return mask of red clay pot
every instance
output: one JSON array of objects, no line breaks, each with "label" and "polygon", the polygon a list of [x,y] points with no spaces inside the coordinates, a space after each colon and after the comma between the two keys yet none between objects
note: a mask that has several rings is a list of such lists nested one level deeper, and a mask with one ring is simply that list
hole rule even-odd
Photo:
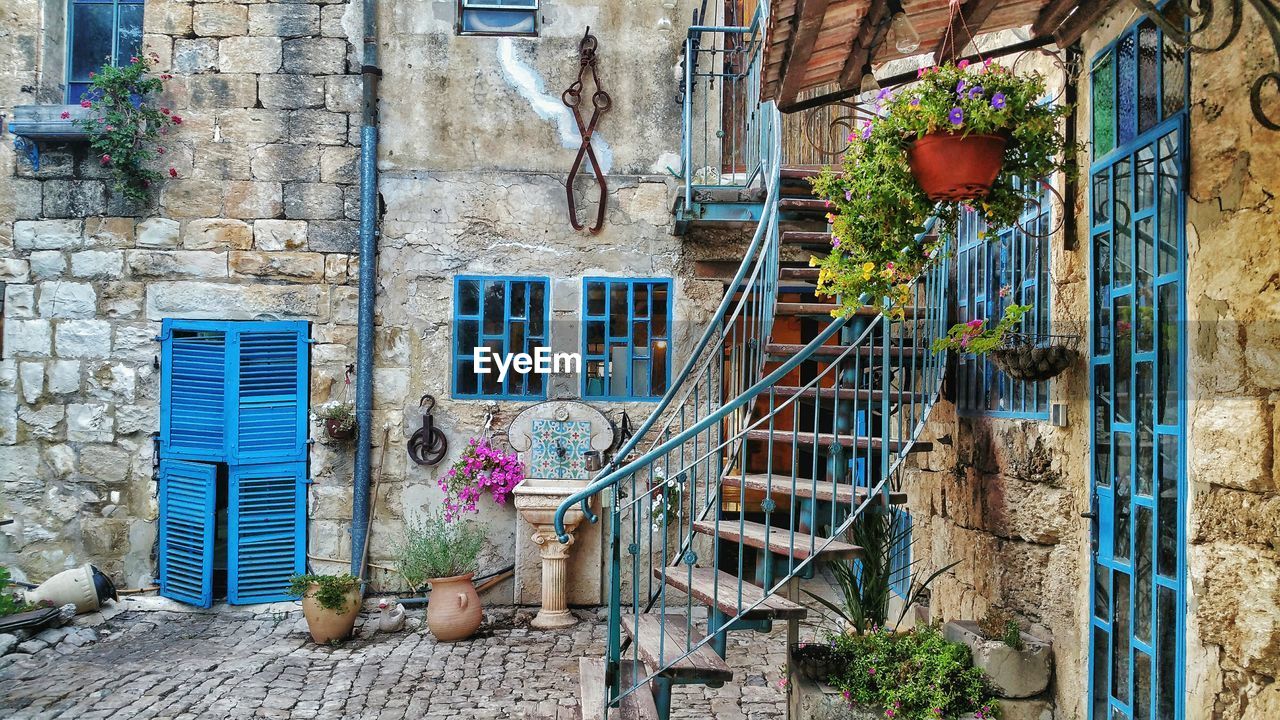
[{"label": "red clay pot", "polygon": [[962,201],[985,197],[1002,168],[1004,151],[1008,139],[999,135],[964,135],[940,132],[928,134],[918,139],[907,148],[908,160],[913,175],[931,201]]}]

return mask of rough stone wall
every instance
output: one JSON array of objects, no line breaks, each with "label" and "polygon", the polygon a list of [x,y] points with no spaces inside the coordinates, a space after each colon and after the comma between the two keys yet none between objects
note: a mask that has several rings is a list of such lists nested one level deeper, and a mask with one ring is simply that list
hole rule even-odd
[{"label": "rough stone wall", "polygon": [[[175,76],[167,100],[185,120],[166,153],[180,177],[165,183],[151,207],[129,208],[108,196],[97,163],[76,148],[43,147],[43,168],[36,174],[7,148],[0,150],[0,176],[15,192],[0,194],[0,281],[7,282],[3,362],[0,366],[0,514],[19,518],[0,530],[0,561],[35,579],[90,559],[130,586],[152,580],[156,509],[149,434],[157,429],[158,377],[151,363],[159,347],[151,341],[162,318],[299,318],[313,321],[311,406],[344,396],[344,366],[354,361],[359,129],[359,3],[148,0],[145,44]],[[375,572],[388,567],[405,517],[440,505],[436,480],[493,410],[500,429],[527,403],[450,400],[453,277],[459,273],[549,276],[555,350],[578,350],[582,277],[615,275],[675,278],[674,370],[721,298],[722,285],[693,279],[692,260],[740,259],[740,236],[682,240],[671,235],[672,168],[679,166],[680,121],[675,68],[691,0],[672,13],[675,29],[659,30],[660,4],[558,2],[545,4],[539,38],[459,37],[454,32],[454,0],[380,2],[380,198],[383,226],[378,271],[373,469],[382,480],[369,543]],[[577,43],[588,24],[600,40],[600,76],[614,103],[600,123],[595,145],[609,182],[606,228],[596,237],[572,231],[567,221],[564,181],[578,147],[577,130],[559,98],[578,72]],[[353,449],[313,428],[308,549],[319,569],[338,570],[350,562]],[[19,50],[20,83],[0,78],[0,107],[60,100],[61,59],[59,2],[29,0],[1,18]],[[421,468],[408,461],[404,443],[420,423],[418,400],[425,392],[437,397],[436,421],[449,437],[452,452],[438,468]],[[496,550],[481,572],[501,568],[515,559],[515,509],[485,502],[481,513]],[[555,377],[549,397],[578,397],[577,378]],[[582,215],[594,214],[594,187],[581,184]],[[624,405],[637,425],[652,404]],[[397,589],[396,577],[381,571],[374,586]],[[600,403],[613,416],[624,404]]]},{"label": "rough stone wall", "polygon": [[[111,195],[99,164],[83,145],[43,146],[39,172],[4,143],[0,157],[0,282],[5,283],[3,355],[0,373],[0,515],[18,520],[0,531],[0,562],[36,580],[79,562],[93,561],[129,587],[152,581],[156,507],[150,434],[158,429],[158,373],[153,367],[159,323],[165,317],[237,319],[298,318],[310,320],[319,345],[312,359],[318,369],[328,367],[333,345],[354,336],[355,309],[354,264],[350,254],[356,240],[359,79],[347,35],[351,7],[345,3],[201,2],[150,0],[144,10],[144,49],[159,56],[157,71],[173,73],[164,100],[184,122],[166,137],[164,158],[179,176],[164,183],[147,207],[134,207]],[[13,71],[0,78],[0,113],[16,105],[61,101],[62,56],[46,46],[61,47],[64,26],[59,3],[20,2],[0,16]]]},{"label": "rough stone wall", "polygon": [[[1280,155],[1280,135],[1259,126],[1249,110],[1249,85],[1275,65],[1268,38],[1259,19],[1246,8],[1242,35],[1222,53],[1191,55],[1190,172],[1187,227],[1187,481],[1188,595],[1186,684],[1187,718],[1270,718],[1280,716],[1280,561],[1275,538],[1280,525],[1280,468],[1274,460],[1280,425],[1274,409],[1280,400],[1280,248],[1275,243],[1280,227],[1274,208]],[[1054,641],[1056,718],[1086,717],[1090,554],[1088,521],[1078,517],[1089,505],[1088,383],[1082,362],[1054,381],[1049,402],[1067,405],[1069,425],[993,418],[957,418],[953,404],[939,404],[925,433],[937,444],[907,479],[920,550],[936,565],[956,559],[963,563],[935,585],[931,609],[936,619],[976,618],[993,605],[1007,606],[1030,624],[1032,633]],[[1088,317],[1088,237],[1082,228],[1074,250],[1064,250],[1060,238],[1051,243],[1054,327],[1083,327]],[[1121,4],[1083,38],[1085,62],[1138,19],[1130,5]],[[1080,142],[1088,142],[1088,81],[1079,98]],[[1075,198],[1077,218],[1088,217],[1084,192]]]}]

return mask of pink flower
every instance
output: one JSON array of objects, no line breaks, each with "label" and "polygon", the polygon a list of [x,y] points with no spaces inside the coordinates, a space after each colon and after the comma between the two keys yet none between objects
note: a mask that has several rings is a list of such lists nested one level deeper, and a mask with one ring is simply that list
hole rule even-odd
[{"label": "pink flower", "polygon": [[172,115],[171,118],[173,123],[176,124],[180,124],[182,123],[182,119],[181,117],[176,115]]},{"label": "pink flower", "polygon": [[83,108],[90,108],[92,103],[88,100],[82,100],[79,105]]},{"label": "pink flower", "polygon": [[163,115],[168,115],[172,112],[171,111],[168,107],[163,107],[160,109]]},{"label": "pink flower", "polygon": [[974,319],[965,324],[970,328],[976,329],[982,326],[984,320],[980,319]]},{"label": "pink flower", "polygon": [[103,165],[108,165],[111,161],[111,156],[108,154],[103,154],[100,159],[100,163]]},{"label": "pink flower", "polygon": [[163,146],[159,146],[158,148],[157,146],[157,152],[162,155],[166,152],[165,148]]},{"label": "pink flower", "polygon": [[60,115],[61,119],[69,119],[70,117],[70,113],[66,111],[63,111]]},{"label": "pink flower", "polygon": [[109,124],[105,126],[104,131],[109,132],[111,132],[115,130],[115,126]]},{"label": "pink flower", "polygon": [[138,57],[134,56],[131,56],[130,61],[131,63],[135,63],[135,64],[139,61]]},{"label": "pink flower", "polygon": [[970,63],[967,59],[961,59],[957,64],[958,69],[963,70],[967,68]]},{"label": "pink flower", "polygon": [[175,167],[170,167],[168,171],[169,176],[172,178],[178,177],[178,172]]}]

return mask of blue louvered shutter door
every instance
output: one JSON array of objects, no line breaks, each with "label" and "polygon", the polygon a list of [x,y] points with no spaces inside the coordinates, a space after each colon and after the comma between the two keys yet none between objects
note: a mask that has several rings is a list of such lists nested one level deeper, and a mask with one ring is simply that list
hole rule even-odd
[{"label": "blue louvered shutter door", "polygon": [[254,463],[304,461],[307,453],[308,367],[308,324],[304,322],[258,322],[249,328],[232,328],[231,355],[236,360],[228,365],[233,378],[227,387],[235,388],[234,407],[228,422],[228,432],[231,437],[229,463],[239,465]]},{"label": "blue louvered shutter door", "polygon": [[178,460],[162,460],[160,465],[159,486],[160,519],[159,546],[160,595],[202,607],[211,607],[215,533],[216,465]]},{"label": "blue louvered shutter door", "polygon": [[161,415],[160,441],[162,457],[216,462],[225,460],[228,448],[226,425],[230,407],[226,390],[228,335],[225,324],[200,322],[178,323],[166,320],[162,326]]},{"label": "blue louvered shutter door", "polygon": [[306,462],[231,466],[229,474],[228,546],[228,601],[234,605],[294,599],[287,592],[290,576],[304,572],[306,539],[305,508]]}]

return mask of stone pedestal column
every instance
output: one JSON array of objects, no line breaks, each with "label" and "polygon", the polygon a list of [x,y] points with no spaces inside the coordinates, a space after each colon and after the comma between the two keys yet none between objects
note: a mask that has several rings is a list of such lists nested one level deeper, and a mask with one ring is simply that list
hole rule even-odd
[{"label": "stone pedestal column", "polygon": [[538,629],[558,629],[576,625],[577,619],[568,609],[567,599],[566,570],[571,547],[575,539],[573,535],[569,535],[569,542],[561,543],[552,526],[538,526],[532,537],[533,542],[539,547],[542,564],[541,608],[531,623],[531,627]]}]

